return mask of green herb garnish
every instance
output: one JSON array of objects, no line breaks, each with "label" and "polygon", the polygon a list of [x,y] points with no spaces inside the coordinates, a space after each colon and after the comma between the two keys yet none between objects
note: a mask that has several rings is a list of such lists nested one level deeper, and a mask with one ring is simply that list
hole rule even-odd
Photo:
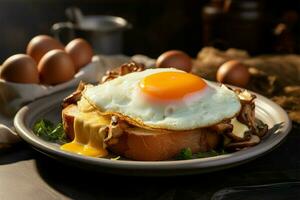
[{"label": "green herb garnish", "polygon": [[212,151],[203,152],[199,152],[195,154],[196,158],[201,158],[212,157],[220,155],[223,155],[227,153],[228,152],[224,152],[226,151],[222,149],[221,151],[211,150]]},{"label": "green herb garnish", "polygon": [[42,119],[40,120],[39,120],[34,124],[33,131],[37,136],[44,138],[44,139],[49,141],[63,143],[67,142],[67,138],[63,128],[63,124],[61,123],[56,124],[58,125],[54,125],[51,121],[43,119]]},{"label": "green herb garnish", "polygon": [[190,148],[186,148],[182,149],[178,155],[175,157],[179,160],[184,160],[191,159],[193,158],[193,154]]},{"label": "green herb garnish", "polygon": [[227,154],[227,152],[223,149],[222,149],[219,151],[213,150],[205,152],[200,152],[193,154],[190,148],[185,148],[180,151],[180,152],[176,157],[176,159],[180,160],[184,160],[191,159],[200,158],[213,157],[215,156]]}]

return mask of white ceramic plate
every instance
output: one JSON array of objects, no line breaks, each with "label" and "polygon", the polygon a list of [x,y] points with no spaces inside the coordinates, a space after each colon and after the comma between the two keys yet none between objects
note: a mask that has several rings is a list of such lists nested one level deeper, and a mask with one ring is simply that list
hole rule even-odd
[{"label": "white ceramic plate", "polygon": [[256,117],[268,125],[270,129],[268,133],[263,139],[261,143],[253,147],[233,153],[214,157],[198,159],[188,160],[160,161],[142,161],[120,160],[112,160],[104,158],[95,158],[74,154],[60,150],[59,145],[54,143],[48,142],[38,137],[32,132],[33,123],[40,119],[48,119],[54,122],[59,122],[61,119],[61,100],[74,90],[66,90],[38,100],[26,106],[19,110],[14,119],[14,126],[21,137],[39,151],[49,156],[78,167],[86,168],[103,172],[108,172],[129,175],[157,175],[161,176],[190,174],[197,173],[203,173],[232,167],[249,161],[269,151],[281,143],[291,129],[291,123],[285,111],[275,103],[264,97],[257,94],[256,105]]}]

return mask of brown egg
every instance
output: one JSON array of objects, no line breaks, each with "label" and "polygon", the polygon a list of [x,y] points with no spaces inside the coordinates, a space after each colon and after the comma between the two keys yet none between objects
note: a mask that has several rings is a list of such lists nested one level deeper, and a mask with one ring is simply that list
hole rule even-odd
[{"label": "brown egg", "polygon": [[2,65],[0,73],[0,78],[5,80],[7,81],[19,83],[39,83],[39,77],[36,63],[30,56],[23,54],[17,54],[12,56],[5,60],[5,61]]},{"label": "brown egg", "polygon": [[250,79],[250,74],[247,67],[243,64],[240,62],[236,60],[226,61],[223,65],[222,64],[219,68],[217,72],[216,78],[218,82],[229,84],[241,87],[246,87]]},{"label": "brown egg", "polygon": [[74,63],[76,71],[83,67],[87,64],[91,62],[93,55],[93,51],[91,45],[85,40],[81,38],[77,38],[69,42],[65,48],[65,50],[71,57]]},{"label": "brown egg", "polygon": [[171,51],[167,51],[160,55],[156,61],[156,67],[160,68],[164,68],[173,67],[178,69],[183,70],[187,72],[190,72],[192,68],[192,59],[185,53],[181,51],[177,50],[169,50]]},{"label": "brown egg", "polygon": [[72,79],[75,73],[75,69],[74,64],[71,58],[65,51],[61,50],[51,50],[42,57],[38,65],[38,69],[40,76],[41,82],[47,84],[53,84],[51,85],[62,83]]},{"label": "brown egg", "polygon": [[26,54],[30,55],[34,60],[38,63],[43,56],[49,51],[55,49],[59,49],[63,50],[64,48],[64,46],[57,40],[52,37],[45,35],[38,35],[31,39],[31,40],[28,44],[26,50]]}]

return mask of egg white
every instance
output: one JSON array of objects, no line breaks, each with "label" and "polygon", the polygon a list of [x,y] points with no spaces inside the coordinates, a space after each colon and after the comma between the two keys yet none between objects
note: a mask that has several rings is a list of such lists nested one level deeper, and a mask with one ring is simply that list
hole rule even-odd
[{"label": "egg white", "polygon": [[207,86],[204,90],[185,96],[183,99],[175,101],[161,101],[149,98],[139,89],[139,82],[145,77],[155,73],[174,71],[185,73],[185,72],[172,68],[158,68],[156,69],[148,69],[144,71],[131,73],[117,78],[99,85],[88,87],[83,91],[83,95],[92,105],[96,107],[104,114],[115,114],[123,116],[133,121],[135,125],[139,125],[143,127],[155,128],[171,130],[188,130],[210,126],[218,123],[225,119],[229,119],[235,116],[241,110],[241,105],[238,96],[224,85],[218,86],[206,80]]}]

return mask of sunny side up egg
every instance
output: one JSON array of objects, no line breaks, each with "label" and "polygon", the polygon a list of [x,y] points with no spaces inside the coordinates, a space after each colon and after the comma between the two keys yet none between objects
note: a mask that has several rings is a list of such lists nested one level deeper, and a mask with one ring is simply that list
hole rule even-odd
[{"label": "sunny side up egg", "polygon": [[159,68],[155,69],[150,69],[140,72],[134,72],[96,86],[86,87],[82,94],[87,101],[98,109],[103,115],[116,115],[137,126],[150,129],[181,130],[190,130],[198,128],[208,127],[218,123],[225,119],[229,119],[235,116],[241,110],[241,104],[236,94],[224,85],[218,86],[195,75],[172,68]]}]

